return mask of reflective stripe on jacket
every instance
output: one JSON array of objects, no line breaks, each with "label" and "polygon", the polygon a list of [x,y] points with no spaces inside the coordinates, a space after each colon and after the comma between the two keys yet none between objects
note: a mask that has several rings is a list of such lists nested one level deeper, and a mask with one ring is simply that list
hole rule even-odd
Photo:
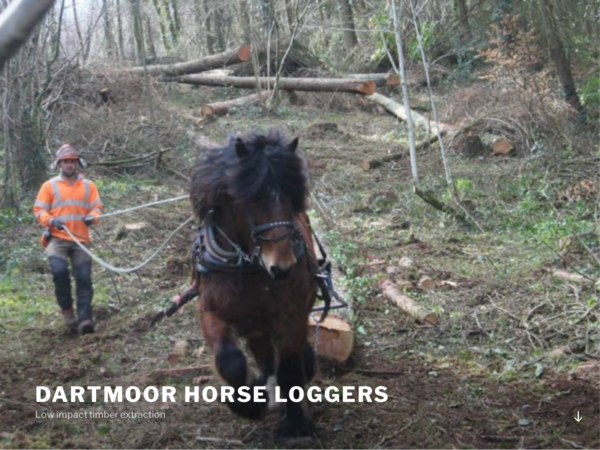
[{"label": "reflective stripe on jacket", "polygon": [[[99,194],[95,184],[79,175],[77,180],[71,184],[60,176],[51,179],[45,182],[40,189],[33,208],[33,212],[39,223],[45,227],[50,227],[50,219],[60,219],[79,240],[86,243],[90,243],[89,229],[84,223],[82,219],[87,216],[94,216],[96,224],[103,208]],[[72,240],[65,231],[51,227],[51,233],[53,237],[68,240]]]}]

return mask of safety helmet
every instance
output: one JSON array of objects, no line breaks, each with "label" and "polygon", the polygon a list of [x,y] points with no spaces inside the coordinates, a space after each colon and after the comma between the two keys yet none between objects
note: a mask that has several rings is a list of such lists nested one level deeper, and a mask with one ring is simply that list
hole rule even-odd
[{"label": "safety helmet", "polygon": [[69,159],[77,159],[79,164],[81,168],[87,167],[87,163],[78,150],[70,144],[64,144],[57,150],[55,160],[52,165],[52,168],[55,169],[58,165],[59,161]]}]

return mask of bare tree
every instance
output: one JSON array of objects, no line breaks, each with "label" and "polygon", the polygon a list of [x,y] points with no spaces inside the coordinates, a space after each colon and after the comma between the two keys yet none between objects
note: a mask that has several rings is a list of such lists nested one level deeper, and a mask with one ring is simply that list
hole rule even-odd
[{"label": "bare tree", "polygon": [[137,60],[143,63],[144,45],[142,31],[142,27],[141,14],[138,13],[141,7],[140,0],[129,0],[130,8],[130,13],[132,17],[133,33],[135,44]]},{"label": "bare tree", "polygon": [[409,146],[411,165],[411,169],[414,185],[418,188],[419,180],[418,169],[416,155],[416,146],[414,132],[414,126],[411,113],[410,102],[404,56],[401,30],[398,9],[396,5],[396,0],[390,0],[391,5],[395,36],[396,45],[398,57],[398,65],[396,70],[400,77],[401,82],[403,102],[405,107],[406,119],[409,142]]},{"label": "bare tree", "polygon": [[341,20],[343,29],[344,47],[349,54],[358,44],[358,40],[356,34],[354,21],[353,16],[352,8],[349,0],[340,0],[340,6]]},{"label": "bare tree", "polygon": [[570,64],[567,58],[565,50],[558,28],[552,2],[551,0],[542,0],[542,8],[547,32],[546,35],[551,57],[554,63],[559,80],[561,84],[563,96],[568,103],[578,112],[580,116],[584,116],[585,112],[578,95],[572,73]]},{"label": "bare tree", "polygon": [[112,34],[111,22],[110,17],[109,9],[108,0],[102,0],[102,10],[103,22],[104,38],[104,42],[106,50],[106,54],[108,58],[113,58],[115,55],[114,42]]},{"label": "bare tree", "polygon": [[461,28],[461,41],[466,44],[472,40],[472,34],[470,25],[469,20],[469,14],[466,0],[454,0],[454,6],[458,20],[460,24]]},{"label": "bare tree", "polygon": [[124,40],[122,20],[122,12],[120,0],[115,0],[116,9],[117,31],[118,53],[119,58],[123,59],[125,55],[124,44]]}]

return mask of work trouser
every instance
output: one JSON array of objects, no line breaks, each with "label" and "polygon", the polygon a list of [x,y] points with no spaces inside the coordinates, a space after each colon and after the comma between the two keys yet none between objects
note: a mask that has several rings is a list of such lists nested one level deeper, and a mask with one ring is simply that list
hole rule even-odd
[{"label": "work trouser", "polygon": [[93,289],[91,275],[91,258],[74,242],[53,237],[46,249],[46,253],[48,257],[55,288],[55,294],[59,305],[61,309],[70,309],[73,305],[73,300],[71,292],[71,284],[68,260],[70,260],[76,283],[77,313],[79,322],[87,319],[92,320],[92,307]]}]

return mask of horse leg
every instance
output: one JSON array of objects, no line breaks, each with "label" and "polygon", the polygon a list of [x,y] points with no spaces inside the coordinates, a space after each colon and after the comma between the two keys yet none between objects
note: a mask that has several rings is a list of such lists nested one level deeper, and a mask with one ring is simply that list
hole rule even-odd
[{"label": "horse leg", "polygon": [[303,357],[304,359],[304,366],[306,377],[307,382],[309,382],[313,379],[316,374],[316,357],[315,352],[312,346],[307,342],[304,347]]},{"label": "horse leg", "polygon": [[237,389],[247,384],[247,366],[246,359],[243,353],[237,346],[232,337],[232,328],[219,318],[215,313],[203,310],[201,313],[200,318],[204,338],[214,353],[214,363],[217,371],[221,378],[230,385]]},{"label": "horse leg", "polygon": [[308,402],[305,396],[302,401],[297,403],[290,400],[290,390],[294,387],[300,387],[306,395],[305,389],[307,384],[306,374],[304,365],[305,359],[305,350],[302,346],[301,349],[290,352],[283,350],[280,359],[278,373],[278,379],[281,389],[282,397],[287,399],[284,415],[277,431],[277,437],[285,439],[294,438],[314,437],[316,433],[315,427],[309,417],[308,410]]},{"label": "horse leg", "polygon": [[279,405],[275,401],[275,387],[277,386],[275,349],[271,338],[268,334],[264,334],[259,337],[248,338],[248,346],[254,357],[260,371],[260,377],[254,381],[253,385],[258,386],[266,386],[268,407],[268,411],[272,411],[278,409]]}]

